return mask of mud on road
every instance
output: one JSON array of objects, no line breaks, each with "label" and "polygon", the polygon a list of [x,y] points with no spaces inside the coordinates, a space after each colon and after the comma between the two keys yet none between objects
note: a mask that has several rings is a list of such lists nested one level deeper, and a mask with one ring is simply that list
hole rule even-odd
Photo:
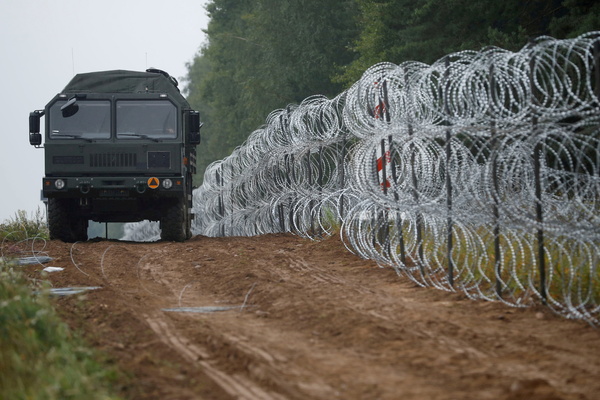
[{"label": "mud on road", "polygon": [[[49,265],[66,268],[47,277],[55,287],[96,286],[102,289],[57,299],[57,308],[72,327],[82,331],[90,344],[102,350],[129,377],[118,390],[122,396],[132,399],[543,399],[597,399],[600,391],[600,331],[580,322],[559,318],[544,308],[515,309],[501,304],[468,300],[461,294],[418,287],[389,268],[381,268],[350,253],[336,236],[317,243],[290,235],[268,235],[248,238],[216,238],[196,237],[186,243],[135,243],[104,241],[68,244],[57,241],[48,242],[45,251],[54,259]],[[29,275],[39,277],[41,266],[26,266]]]}]

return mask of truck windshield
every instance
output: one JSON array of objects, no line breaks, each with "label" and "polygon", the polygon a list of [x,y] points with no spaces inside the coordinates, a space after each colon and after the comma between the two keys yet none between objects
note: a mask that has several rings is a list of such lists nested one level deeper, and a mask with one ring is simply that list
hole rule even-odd
[{"label": "truck windshield", "polygon": [[176,117],[177,109],[169,100],[118,100],[116,108],[116,118],[117,138],[122,139],[149,139],[153,140],[173,138],[177,137],[177,121]]},{"label": "truck windshield", "polygon": [[66,100],[58,101],[51,106],[49,115],[50,133],[50,138],[55,139],[109,139],[111,134],[110,101],[98,100],[86,100],[82,99],[77,101],[78,109],[76,113],[70,116],[66,117],[62,115],[61,108],[66,102]]}]

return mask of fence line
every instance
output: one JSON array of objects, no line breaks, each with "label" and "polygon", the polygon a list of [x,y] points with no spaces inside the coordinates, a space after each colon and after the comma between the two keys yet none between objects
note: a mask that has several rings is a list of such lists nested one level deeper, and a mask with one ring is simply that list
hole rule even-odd
[{"label": "fence line", "polygon": [[450,54],[431,65],[414,62],[374,64],[352,87],[333,99],[313,95],[299,104],[272,112],[262,126],[228,157],[207,167],[203,185],[194,194],[195,232],[210,236],[243,235],[289,232],[312,238],[324,237],[339,226],[348,250],[391,267],[417,284],[452,291],[460,290],[472,298],[499,301],[519,307],[542,302],[561,315],[597,324],[600,307],[600,212],[600,32],[593,32],[568,41],[542,37],[516,53],[496,48]]}]

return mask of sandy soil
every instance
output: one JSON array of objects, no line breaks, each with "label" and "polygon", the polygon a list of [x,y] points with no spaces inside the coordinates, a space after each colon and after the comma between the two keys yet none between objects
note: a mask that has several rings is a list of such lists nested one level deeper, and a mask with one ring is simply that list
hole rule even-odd
[{"label": "sandy soil", "polygon": [[[100,349],[130,377],[116,390],[129,399],[544,399],[599,399],[600,389],[600,331],[579,321],[564,320],[544,308],[517,309],[496,303],[471,301],[460,294],[418,287],[389,268],[378,268],[373,262],[356,257],[335,237],[317,243],[289,235],[269,235],[249,238],[216,238],[196,237],[185,243],[130,243],[111,241],[94,241],[72,245],[56,241],[48,242],[45,251],[55,259],[46,265],[66,268],[47,275],[54,287],[97,286],[102,288],[85,293],[57,298],[57,307],[71,326],[82,331],[90,344]],[[41,265],[24,267],[31,276],[40,277]],[[216,307],[227,310],[199,313]]]}]

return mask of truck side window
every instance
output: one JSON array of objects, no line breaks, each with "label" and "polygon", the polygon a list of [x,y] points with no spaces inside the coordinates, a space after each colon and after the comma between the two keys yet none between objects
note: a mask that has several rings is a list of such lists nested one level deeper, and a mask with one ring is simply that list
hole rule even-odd
[{"label": "truck side window", "polygon": [[66,102],[66,100],[58,101],[51,106],[49,115],[50,135],[50,139],[76,139],[80,138],[89,139],[110,139],[111,131],[110,101],[106,100],[88,100],[82,99],[77,101],[78,111],[74,114],[66,117],[62,115],[61,108]]},{"label": "truck side window", "polygon": [[169,100],[118,100],[116,108],[116,126],[118,139],[138,139],[143,138],[160,139],[177,138],[177,108]]}]

